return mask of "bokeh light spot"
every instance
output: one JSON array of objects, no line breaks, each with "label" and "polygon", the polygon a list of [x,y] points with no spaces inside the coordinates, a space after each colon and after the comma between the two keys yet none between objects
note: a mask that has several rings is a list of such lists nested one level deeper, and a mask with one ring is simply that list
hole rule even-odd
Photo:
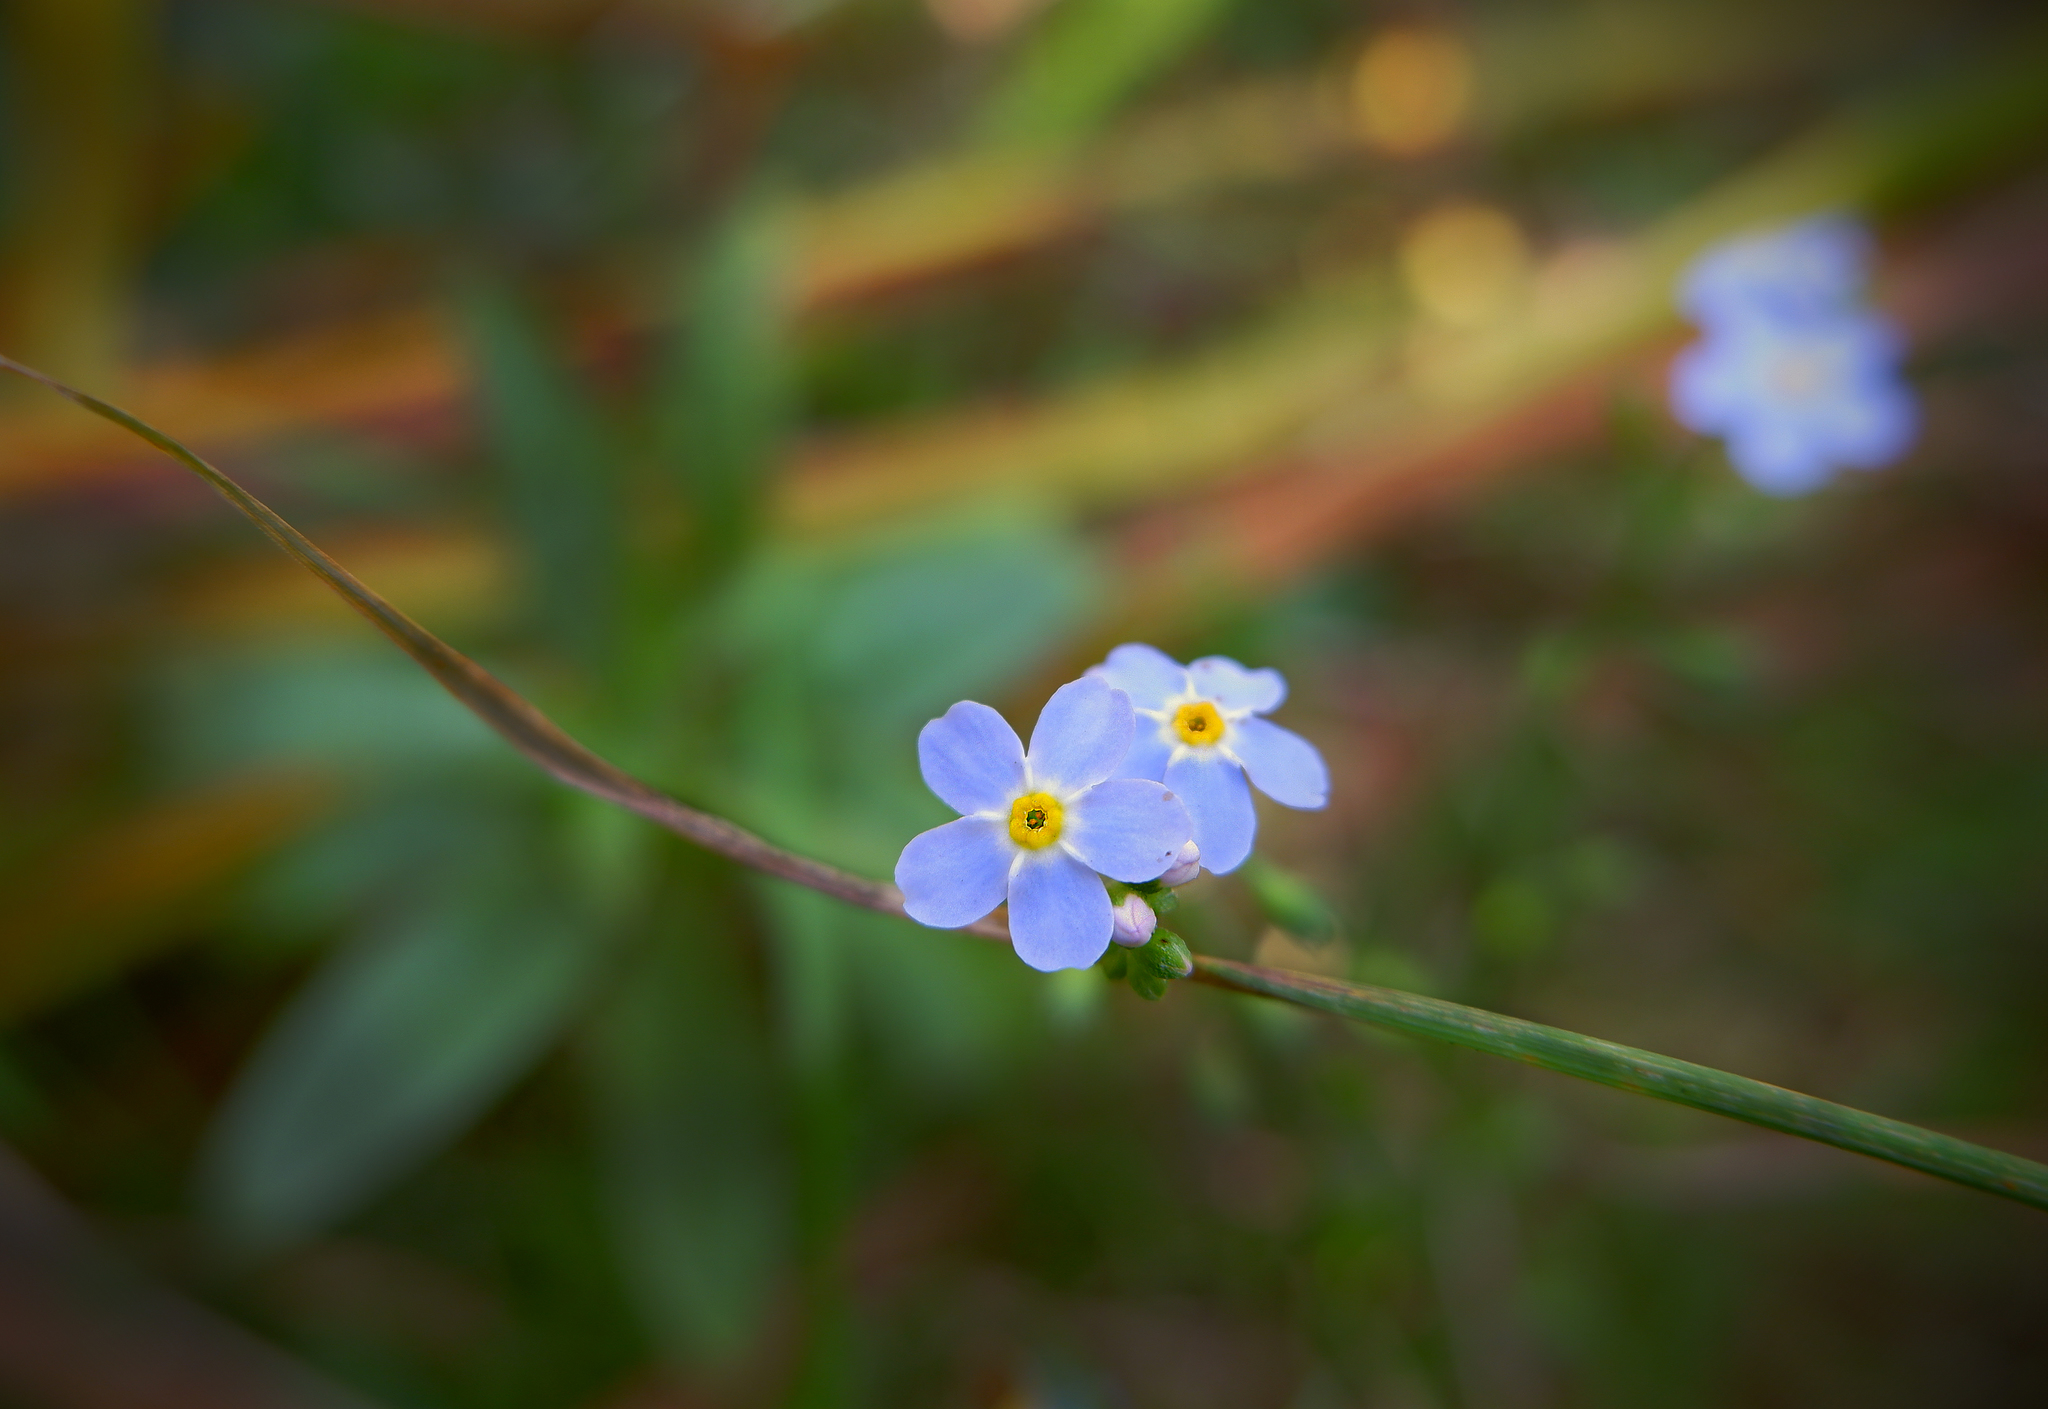
[{"label": "bokeh light spot", "polygon": [[925,6],[935,22],[952,38],[963,43],[981,43],[991,41],[1007,33],[1046,4],[1048,0],[925,0]]},{"label": "bokeh light spot", "polygon": [[1455,135],[1467,116],[1472,90],[1472,64],[1466,47],[1456,37],[1440,31],[1398,27],[1376,37],[1362,53],[1354,74],[1352,100],[1359,133],[1371,145],[1398,156],[1418,155],[1437,148]]},{"label": "bokeh light spot", "polygon": [[1474,203],[1457,203],[1437,208],[1418,219],[1407,232],[1400,249],[1400,264],[1407,287],[1420,308],[1434,320],[1455,327],[1472,327],[1491,321],[1513,304],[1528,278],[1531,257],[1525,240],[1513,219],[1493,207]]}]

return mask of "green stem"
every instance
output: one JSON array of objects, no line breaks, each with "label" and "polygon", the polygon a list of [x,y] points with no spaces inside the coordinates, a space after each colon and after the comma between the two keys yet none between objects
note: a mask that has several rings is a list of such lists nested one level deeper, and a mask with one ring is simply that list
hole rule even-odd
[{"label": "green stem", "polygon": [[1406,1034],[1452,1043],[1626,1091],[1706,1111],[1886,1161],[2048,1211],[2048,1166],[1862,1111],[1700,1065],[1451,1002],[1400,991],[1198,956],[1195,979],[1209,985],[1276,998]]}]

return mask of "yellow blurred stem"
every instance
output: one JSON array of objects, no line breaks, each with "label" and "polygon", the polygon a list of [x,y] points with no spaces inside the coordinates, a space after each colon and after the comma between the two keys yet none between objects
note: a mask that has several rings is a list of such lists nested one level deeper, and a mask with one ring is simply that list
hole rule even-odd
[{"label": "yellow blurred stem", "polygon": [[[347,536],[338,543],[337,552],[437,619],[472,626],[500,624],[512,599],[513,571],[503,544],[472,529],[386,529]],[[356,631],[359,621],[336,596],[293,564],[267,552],[225,561],[208,561],[171,587],[170,615],[178,626],[229,638],[261,638],[286,632],[299,639],[310,633]]]},{"label": "yellow blurred stem", "polygon": [[[1525,298],[1501,320],[1476,329],[1402,335],[1389,275],[1377,268],[1324,280],[1259,331],[1170,367],[1156,367],[1036,405],[969,410],[814,445],[784,479],[776,511],[782,533],[826,538],[901,514],[996,495],[1034,495],[1066,509],[1147,511],[1130,536],[1141,547],[1121,555],[1128,581],[1108,633],[1141,625],[1156,635],[1220,595],[1270,590],[1313,568],[1384,516],[1448,494],[1593,434],[1616,386],[1642,383],[1650,361],[1679,329],[1668,295],[1675,273],[1698,248],[1733,231],[1819,209],[1890,198],[1941,145],[1908,110],[1827,125],[1627,241],[1562,249],[1537,271]],[[244,367],[250,404],[311,377],[337,416],[363,410],[385,393],[424,406],[453,372],[392,324],[363,347],[420,354],[390,360],[378,393],[324,384],[318,354]],[[2042,53],[2022,47],[1977,95],[1977,117],[1946,101],[1940,106],[1961,128],[2024,139],[2048,102]],[[446,580],[486,569],[426,561],[420,573]],[[179,408],[204,428],[210,419],[203,395]],[[429,560],[470,547],[442,549],[427,535],[419,551]]]},{"label": "yellow blurred stem", "polygon": [[[1079,235],[1127,214],[1253,182],[1296,179],[1362,154],[1342,73],[1314,73],[1252,83],[1144,115],[1090,147],[1074,151],[972,150],[936,158],[851,190],[814,199],[796,214],[796,297],[810,309],[889,293]],[[319,427],[417,422],[446,412],[466,394],[467,368],[454,333],[433,310],[418,309],[342,323],[206,362],[172,362],[136,371],[124,395],[145,419],[173,419],[209,444],[245,444]],[[1565,117],[1586,118],[1664,98],[1741,85],[1788,61],[1785,37],[1718,21],[1707,7],[1669,17],[1658,7],[1655,23],[1594,15],[1526,22],[1476,32],[1478,125],[1492,138]],[[0,494],[132,466],[133,457],[116,434],[73,417],[18,410],[1,421]],[[1114,386],[1082,394],[1077,414],[1105,422],[1112,443],[1130,419],[1114,409],[1132,400]],[[907,487],[892,483],[792,509],[805,522],[844,500],[852,510],[891,500]],[[642,268],[623,286],[587,301],[607,308],[643,310],[648,279]],[[1247,349],[1222,348],[1206,360],[1229,365],[1244,351],[1252,378],[1266,368],[1257,342]],[[990,418],[972,412],[960,423],[943,420],[931,435],[968,435]],[[1790,41],[1796,66],[1826,51],[1820,35]],[[1631,66],[1592,62],[1608,42],[1624,43]],[[1356,280],[1348,275],[1307,293],[1312,305]],[[864,441],[846,448],[843,459],[862,462],[880,445]],[[914,446],[910,480],[924,472]],[[60,11],[66,0],[39,0]]]},{"label": "yellow blurred stem", "polygon": [[229,882],[323,814],[337,794],[332,779],[303,773],[250,778],[157,802],[31,860],[0,885],[9,902],[0,914],[0,1023],[18,1018],[132,966],[175,940]]},{"label": "yellow blurred stem", "polygon": [[6,22],[13,132],[29,139],[14,141],[10,223],[0,256],[0,324],[8,346],[70,378],[111,385],[123,366],[131,269],[137,253],[138,215],[148,192],[145,174],[146,84],[153,7],[144,0],[14,0]]}]

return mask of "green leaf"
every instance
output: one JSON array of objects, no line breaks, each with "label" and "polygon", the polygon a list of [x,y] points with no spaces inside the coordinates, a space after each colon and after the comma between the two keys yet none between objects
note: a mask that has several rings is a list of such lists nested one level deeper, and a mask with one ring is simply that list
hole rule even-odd
[{"label": "green leaf", "polygon": [[1306,880],[1254,855],[1246,861],[1239,871],[1264,915],[1272,924],[1311,945],[1323,945],[1334,939],[1338,931],[1338,920],[1333,910]]},{"label": "green leaf", "polygon": [[495,282],[477,279],[464,288],[461,304],[477,368],[479,399],[486,439],[502,472],[506,500],[527,571],[531,613],[560,651],[586,664],[600,663],[606,651],[605,625],[617,616],[622,541],[617,461],[595,406],[553,349],[558,342],[510,290]]},{"label": "green leaf", "polygon": [[186,652],[151,673],[148,730],[154,736],[152,753],[179,779],[200,780],[259,767],[329,765],[344,769],[352,779],[414,775],[433,766],[502,756],[488,732],[406,662],[366,640],[359,643],[297,643],[249,649]]},{"label": "green leaf", "polygon": [[790,355],[786,340],[788,235],[780,208],[763,196],[743,197],[716,229],[683,280],[683,318],[657,386],[656,449],[661,462],[673,470],[695,522],[692,543],[699,580],[713,580],[741,558],[757,536],[765,495],[792,415]]},{"label": "green leaf", "polygon": [[226,1233],[246,1247],[271,1247],[303,1237],[345,1216],[429,1156],[448,1145],[544,1052],[578,1004],[606,948],[516,883],[497,876],[489,885],[456,888],[336,954],[285,1009],[228,1095],[203,1155],[201,1192]]},{"label": "green leaf", "polygon": [[756,887],[771,924],[777,1017],[783,1048],[795,1070],[811,1074],[827,1070],[842,1058],[848,1029],[851,984],[854,968],[863,961],[857,947],[866,936],[855,932],[866,918],[849,912],[811,891],[766,881]]},{"label": "green leaf", "polygon": [[996,142],[1063,143],[1087,136],[1137,88],[1172,63],[1205,34],[1226,8],[1227,0],[1065,0],[1032,37],[1016,65],[993,94],[979,117],[982,135]]},{"label": "green leaf", "polygon": [[1492,955],[1505,959],[1525,958],[1540,953],[1551,945],[1559,928],[1559,909],[1548,889],[1525,875],[1506,874],[1489,881],[1473,898],[1471,913],[1472,928],[1482,947]]},{"label": "green leaf", "polygon": [[698,933],[686,949],[671,937],[648,947],[599,1011],[583,1049],[597,1123],[616,1244],[634,1299],[653,1334],[671,1358],[683,1363],[726,1362],[743,1352],[757,1335],[791,1248],[789,1163],[773,1081],[771,1055],[724,935]]},{"label": "green leaf", "polygon": [[[340,918],[361,916],[379,901],[436,873],[473,867],[488,853],[518,844],[515,812],[508,811],[505,791],[478,786],[476,778],[447,772],[414,779],[416,785],[373,794],[301,837],[294,839],[242,888],[235,916],[260,945],[298,944],[332,935]],[[533,796],[530,777],[520,777],[524,801]],[[459,777],[460,789],[448,786]]]},{"label": "green leaf", "polygon": [[[956,701],[999,693],[1055,650],[1086,613],[1099,576],[1071,534],[1023,513],[942,521],[874,538],[839,554],[787,551],[764,556],[744,575],[726,605],[720,634],[740,682],[731,732],[733,799],[749,815],[771,820],[784,835],[841,864],[879,870],[889,867],[906,836],[942,819],[916,771],[916,729]],[[901,741],[889,747],[846,749],[838,742],[851,737]],[[865,825],[849,829],[838,820],[856,807]]]},{"label": "green leaf", "polygon": [[878,542],[871,558],[835,581],[825,596],[808,657],[815,665],[817,688],[840,709],[850,701],[875,725],[893,728],[919,725],[963,697],[999,690],[1024,673],[1082,621],[1094,601],[1099,579],[1091,559],[1073,536],[1052,524],[1018,513],[987,521],[932,526],[923,540]]}]

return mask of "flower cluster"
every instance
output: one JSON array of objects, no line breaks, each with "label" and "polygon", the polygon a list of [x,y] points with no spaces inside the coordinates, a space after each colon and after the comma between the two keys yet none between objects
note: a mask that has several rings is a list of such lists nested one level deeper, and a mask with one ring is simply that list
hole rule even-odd
[{"label": "flower cluster", "polygon": [[1889,323],[1862,303],[1870,259],[1870,239],[1861,226],[1847,219],[1823,216],[1773,232],[1734,239],[1707,251],[1684,274],[1677,296],[1681,307],[1706,335],[1679,355],[1672,367],[1670,393],[1673,414],[1689,429],[1723,437],[1731,462],[1757,489],[1790,496],[1816,489],[1842,467],[1875,468],[1895,460],[1909,447],[1918,426],[1915,402],[1899,371],[1904,343]]},{"label": "flower cluster", "polygon": [[1028,750],[996,710],[962,701],[925,726],[918,739],[925,783],[961,817],[912,839],[895,868],[906,914],[925,924],[948,929],[974,923],[1007,899],[1012,943],[1024,962],[1044,971],[1093,965],[1112,943],[1186,956],[1177,938],[1156,927],[1155,908],[1169,908],[1172,888],[1193,879],[1201,868],[1228,873],[1249,855],[1256,827],[1250,787],[1291,808],[1321,808],[1328,799],[1328,771],[1312,744],[1260,717],[1280,705],[1287,691],[1280,675],[1214,656],[1182,666],[1149,646],[1123,645],[1085,675],[1055,691],[1038,718]]}]

